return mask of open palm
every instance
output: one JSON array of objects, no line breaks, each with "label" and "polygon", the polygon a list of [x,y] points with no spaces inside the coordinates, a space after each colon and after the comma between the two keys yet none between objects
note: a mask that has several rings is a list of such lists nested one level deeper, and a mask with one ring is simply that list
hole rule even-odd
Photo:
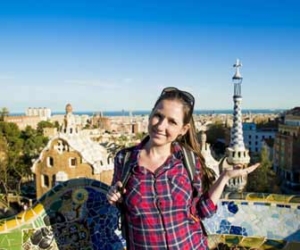
[{"label": "open palm", "polygon": [[244,168],[244,169],[238,166],[237,166],[233,169],[226,169],[225,172],[226,177],[231,178],[237,177],[239,176],[246,175],[252,172],[259,167],[260,163],[256,163],[256,164],[249,166],[251,167]]}]

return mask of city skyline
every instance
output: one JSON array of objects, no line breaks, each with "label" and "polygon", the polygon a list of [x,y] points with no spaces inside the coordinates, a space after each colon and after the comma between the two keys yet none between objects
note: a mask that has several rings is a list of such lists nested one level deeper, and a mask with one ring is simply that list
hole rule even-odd
[{"label": "city skyline", "polygon": [[63,111],[67,103],[71,103],[75,111],[150,110],[163,87],[174,86],[191,92],[196,98],[195,110],[216,110],[233,108],[233,85],[231,79],[234,74],[233,65],[238,57],[243,65],[240,72],[244,78],[242,85],[242,109],[289,109],[300,105],[297,96],[300,92],[300,75],[297,71],[300,66],[300,18],[298,14],[300,10],[300,3],[295,0],[264,2],[256,0],[247,3],[240,1],[217,1],[206,3],[191,1],[34,1],[8,1],[0,4],[0,28],[1,32],[0,47],[1,58],[0,63],[0,107],[7,107],[10,112],[24,112],[29,107],[47,107],[54,111]]}]

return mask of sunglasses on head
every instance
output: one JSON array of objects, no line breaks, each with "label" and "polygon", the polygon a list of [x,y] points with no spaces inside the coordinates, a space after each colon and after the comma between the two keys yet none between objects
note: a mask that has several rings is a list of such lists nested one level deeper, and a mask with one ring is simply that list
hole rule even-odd
[{"label": "sunglasses on head", "polygon": [[173,93],[177,94],[182,98],[183,98],[185,102],[187,102],[191,107],[193,111],[195,101],[194,96],[188,92],[180,90],[174,87],[167,87],[162,90],[161,96],[165,96],[164,95]]}]

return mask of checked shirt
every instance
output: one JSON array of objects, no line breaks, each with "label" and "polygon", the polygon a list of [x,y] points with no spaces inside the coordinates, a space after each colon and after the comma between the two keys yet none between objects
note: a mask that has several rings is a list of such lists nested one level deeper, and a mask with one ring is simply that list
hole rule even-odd
[{"label": "checked shirt", "polygon": [[[162,249],[177,250],[182,250],[207,249],[207,239],[200,223],[197,218],[211,217],[215,213],[217,208],[209,198],[207,193],[203,193],[199,198],[193,198],[192,193],[193,188],[187,172],[182,162],[182,154],[181,147],[176,143],[172,144],[173,150],[173,154],[153,173],[142,166],[137,165],[138,155],[143,146],[144,141],[132,149],[129,161],[131,165],[132,173],[126,185],[126,192],[123,198],[127,229],[129,250],[158,250]],[[112,184],[120,180],[122,171],[124,156],[124,150],[120,150],[115,158],[115,167],[113,180]],[[202,189],[201,180],[201,166],[199,161],[196,162],[196,174],[193,183],[194,188],[197,188],[201,194]],[[197,201],[192,203],[192,199],[197,199]]]}]

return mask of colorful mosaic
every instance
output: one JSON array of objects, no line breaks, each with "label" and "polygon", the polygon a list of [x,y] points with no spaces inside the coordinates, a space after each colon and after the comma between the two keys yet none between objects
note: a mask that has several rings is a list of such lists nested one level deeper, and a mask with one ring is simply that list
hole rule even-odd
[{"label": "colorful mosaic", "polygon": [[[227,198],[219,203],[217,212],[215,216],[209,219],[204,221],[207,230],[210,235],[210,243],[211,249],[221,242],[225,243],[229,246],[237,246],[262,249],[300,249],[300,196],[290,195],[260,194],[260,193],[228,193],[223,195]],[[291,248],[292,245],[298,248]]]},{"label": "colorful mosaic", "polygon": [[58,250],[96,250],[123,249],[124,241],[120,236],[118,228],[118,212],[116,208],[108,204],[106,198],[106,193],[108,186],[100,182],[88,179],[78,179],[66,182],[55,187],[40,199],[38,204],[10,219],[1,221],[0,230],[0,242],[1,250],[32,250],[40,250],[45,249]]},{"label": "colorful mosaic", "polygon": [[[95,180],[82,178],[68,181],[56,186],[42,197],[33,207],[11,218],[0,221],[0,250],[104,250],[124,250],[125,242],[118,229],[118,212],[116,208],[108,204],[106,199],[107,185]],[[242,247],[239,249],[259,249],[263,250],[272,249],[300,249],[300,197],[269,194],[247,194],[227,193],[219,204],[218,212],[214,217],[204,222],[209,235],[209,241],[210,249],[214,249],[222,243],[232,247]]]}]

